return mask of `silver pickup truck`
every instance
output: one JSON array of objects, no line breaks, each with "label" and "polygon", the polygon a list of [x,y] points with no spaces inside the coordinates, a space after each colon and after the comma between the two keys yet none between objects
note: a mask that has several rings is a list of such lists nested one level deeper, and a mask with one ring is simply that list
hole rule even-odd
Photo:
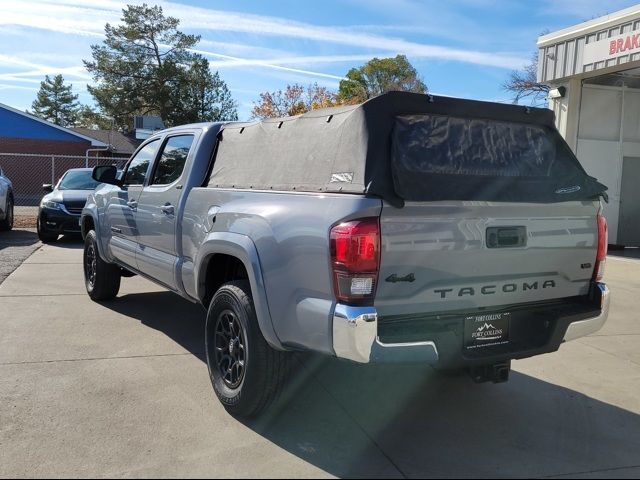
[{"label": "silver pickup truck", "polygon": [[506,381],[512,360],[556,351],[562,343],[598,331],[607,319],[610,292],[602,281],[607,245],[606,221],[600,214],[606,187],[587,175],[555,128],[550,110],[395,92],[359,105],[312,111],[301,116],[251,123],[208,123],[176,127],[155,134],[140,146],[120,176],[112,166],[96,167],[93,178],[105,184],[91,194],[82,213],[85,284],[90,297],[99,302],[116,298],[122,277],[139,274],[207,309],[205,339],[208,370],[218,398],[233,415],[255,415],[271,402],[285,381],[290,351],[312,351],[360,363],[387,362],[419,362],[442,370],[468,369],[476,381]]}]

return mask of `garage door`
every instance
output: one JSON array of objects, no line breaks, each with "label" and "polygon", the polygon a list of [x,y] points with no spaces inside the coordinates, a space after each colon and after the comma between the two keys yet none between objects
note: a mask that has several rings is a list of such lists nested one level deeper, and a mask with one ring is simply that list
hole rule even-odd
[{"label": "garage door", "polygon": [[640,157],[625,157],[623,161],[623,166],[621,188],[620,213],[620,217],[617,243],[628,246],[640,246],[640,190],[637,185],[640,180]]},{"label": "garage door", "polygon": [[640,245],[640,219],[638,215],[640,208],[640,196],[633,190],[640,180],[640,170],[638,170],[638,156],[636,152],[640,152],[640,90],[626,87],[618,87],[583,84],[579,124],[577,154],[587,172],[609,187],[610,202],[604,205],[604,212],[609,224],[609,243],[631,246]]}]

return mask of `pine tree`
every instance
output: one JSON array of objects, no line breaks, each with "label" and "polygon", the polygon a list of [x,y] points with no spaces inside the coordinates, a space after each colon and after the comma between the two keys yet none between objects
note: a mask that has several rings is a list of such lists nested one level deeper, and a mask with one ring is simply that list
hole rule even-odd
[{"label": "pine tree", "polygon": [[[101,111],[114,119],[117,126],[124,127],[131,125],[133,115],[159,115],[168,127],[195,120],[219,120],[237,117],[236,105],[231,99],[225,83],[216,75],[210,74],[208,62],[202,56],[191,52],[201,37],[183,33],[178,30],[179,22],[177,18],[165,16],[161,6],[127,5],[123,12],[122,21],[116,26],[105,24],[105,39],[102,44],[92,45],[92,60],[83,62],[96,83],[87,87]],[[213,109],[211,102],[217,102],[221,118]]]},{"label": "pine tree", "polygon": [[79,107],[77,100],[79,95],[72,93],[72,85],[65,85],[63,76],[59,74],[52,79],[47,75],[40,85],[36,100],[32,104],[33,114],[39,117],[64,127],[73,126]]},{"label": "pine tree", "polygon": [[175,98],[179,100],[179,107],[173,112],[174,118],[174,123],[186,123],[212,121],[238,121],[237,104],[233,99],[231,93],[226,84],[220,77],[218,72],[211,72],[208,60],[200,55],[194,55],[189,69],[183,75],[180,82],[176,84]]},{"label": "pine tree", "polygon": [[87,105],[82,105],[78,110],[74,126],[92,129],[110,130],[114,127],[113,120],[109,117],[106,116],[96,109]]}]

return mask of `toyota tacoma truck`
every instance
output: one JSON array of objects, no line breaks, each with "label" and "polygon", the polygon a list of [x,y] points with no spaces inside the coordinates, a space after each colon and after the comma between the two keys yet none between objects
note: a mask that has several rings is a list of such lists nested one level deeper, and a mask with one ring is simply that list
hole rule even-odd
[{"label": "toyota tacoma truck", "polygon": [[86,290],[94,301],[116,298],[122,277],[138,274],[207,309],[204,342],[209,373],[216,395],[230,413],[246,417],[258,413],[270,403],[284,384],[290,352],[311,351],[359,363],[411,362],[431,365],[440,370],[468,369],[476,381],[507,381],[511,360],[557,351],[562,343],[598,331],[608,316],[609,291],[602,281],[607,247],[607,227],[600,210],[606,187],[587,174],[555,128],[552,111],[410,93],[391,92],[358,105],[311,111],[301,116],[250,123],[204,123],[176,127],[154,134],[139,147],[120,176],[112,166],[95,167],[94,180],[105,183],[89,196],[81,216]]}]

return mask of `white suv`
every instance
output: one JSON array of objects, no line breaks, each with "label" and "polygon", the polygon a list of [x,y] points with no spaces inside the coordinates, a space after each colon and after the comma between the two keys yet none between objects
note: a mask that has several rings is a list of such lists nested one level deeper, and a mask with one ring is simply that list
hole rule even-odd
[{"label": "white suv", "polygon": [[0,231],[5,230],[11,230],[13,226],[14,216],[14,200],[12,186],[11,182],[4,174],[0,166]]}]

